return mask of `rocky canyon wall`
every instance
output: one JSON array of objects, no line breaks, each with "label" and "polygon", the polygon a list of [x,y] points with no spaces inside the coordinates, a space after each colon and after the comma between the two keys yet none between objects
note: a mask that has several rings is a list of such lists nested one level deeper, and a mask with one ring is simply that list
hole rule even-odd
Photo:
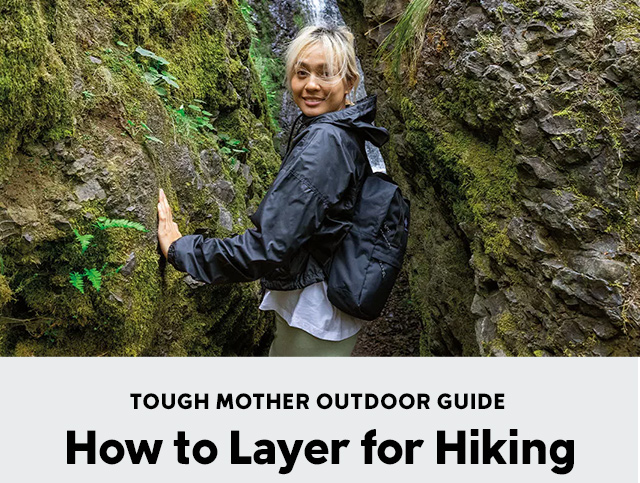
[{"label": "rocky canyon wall", "polygon": [[228,1],[98,0],[40,0],[29,2],[10,0],[0,4],[0,353],[4,355],[244,355],[264,353],[269,341],[268,321],[258,310],[259,284],[206,287],[165,265],[157,250],[157,188],[165,188],[182,234],[201,233],[214,237],[243,232],[279,166],[265,93],[249,53],[252,37],[238,5]]},{"label": "rocky canyon wall", "polygon": [[345,0],[339,2],[344,16],[358,37],[358,51],[368,78],[369,89],[379,95],[378,124],[392,129],[392,140],[384,152],[394,174],[412,198],[412,237],[407,265],[413,297],[420,302],[427,351],[435,354],[536,355],[638,355],[639,289],[638,164],[640,160],[640,7],[635,1],[519,0],[512,3],[499,1],[435,1],[424,24],[424,40],[413,63],[406,56],[395,73],[392,59],[375,64],[375,52],[396,24],[407,3]]}]

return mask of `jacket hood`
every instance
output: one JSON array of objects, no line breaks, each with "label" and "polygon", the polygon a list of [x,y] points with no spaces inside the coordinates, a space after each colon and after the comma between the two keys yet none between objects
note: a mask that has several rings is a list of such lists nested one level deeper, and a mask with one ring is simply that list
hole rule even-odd
[{"label": "jacket hood", "polygon": [[389,133],[385,128],[374,126],[373,124],[376,114],[376,109],[377,95],[370,95],[358,101],[354,104],[338,111],[330,112],[311,117],[301,114],[302,122],[302,126],[308,126],[315,123],[322,122],[330,123],[348,129],[354,129],[359,131],[365,140],[369,141],[377,147],[384,145],[389,139]]}]

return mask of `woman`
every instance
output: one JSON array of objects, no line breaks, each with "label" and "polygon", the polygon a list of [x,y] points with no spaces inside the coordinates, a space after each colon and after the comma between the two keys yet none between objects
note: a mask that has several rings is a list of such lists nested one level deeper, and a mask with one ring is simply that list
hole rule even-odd
[{"label": "woman", "polygon": [[380,147],[389,139],[388,131],[371,124],[375,117],[376,96],[370,96],[353,105],[346,97],[355,92],[359,80],[352,35],[346,27],[328,28],[310,25],[302,30],[288,47],[286,60],[287,86],[301,111],[292,128],[286,153],[278,175],[251,220],[257,227],[234,237],[223,239],[206,239],[200,235],[182,236],[174,222],[164,192],[160,190],[158,235],[162,252],[176,269],[189,273],[194,279],[209,283],[247,282],[260,279],[266,290],[260,309],[276,311],[276,334],[269,356],[350,356],[363,321],[338,310],[328,301],[326,280],[332,254],[348,230],[350,217],[365,174],[371,170],[366,157],[365,139]]}]

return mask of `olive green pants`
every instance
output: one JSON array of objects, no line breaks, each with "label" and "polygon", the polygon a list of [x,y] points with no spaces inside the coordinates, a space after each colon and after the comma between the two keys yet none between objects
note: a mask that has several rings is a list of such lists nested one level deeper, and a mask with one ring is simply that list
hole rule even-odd
[{"label": "olive green pants", "polygon": [[312,356],[349,357],[356,343],[358,333],[342,341],[329,341],[320,339],[311,335],[303,330],[291,326],[275,311],[276,328],[276,332],[274,340],[271,345],[269,353],[269,357],[297,357]]}]

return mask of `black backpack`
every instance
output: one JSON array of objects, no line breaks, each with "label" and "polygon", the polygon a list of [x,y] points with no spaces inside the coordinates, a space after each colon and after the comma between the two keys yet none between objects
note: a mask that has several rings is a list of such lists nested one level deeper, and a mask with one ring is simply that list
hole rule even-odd
[{"label": "black backpack", "polygon": [[351,228],[334,254],[328,277],[328,298],[335,307],[352,316],[369,321],[379,316],[390,294],[403,262],[407,244],[410,216],[410,202],[402,196],[400,189],[390,176],[379,172],[374,173],[367,166],[367,172],[354,209]]}]

